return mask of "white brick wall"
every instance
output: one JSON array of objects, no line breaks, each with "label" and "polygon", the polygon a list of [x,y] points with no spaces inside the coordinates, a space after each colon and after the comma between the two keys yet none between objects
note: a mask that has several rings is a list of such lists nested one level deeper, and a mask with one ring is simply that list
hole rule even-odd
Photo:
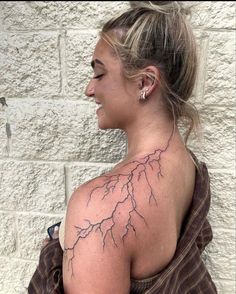
[{"label": "white brick wall", "polygon": [[[124,135],[118,131],[101,132],[97,129],[94,113],[94,107],[84,95],[85,84],[91,73],[88,65],[101,21],[110,17],[114,13],[128,6],[128,2],[116,1],[107,2],[75,1],[2,1],[0,5],[0,97],[5,97],[8,106],[0,106],[0,271],[0,294],[25,294],[29,280],[36,267],[42,239],[45,237],[47,227],[53,223],[60,220],[65,210],[66,202],[77,185],[107,169],[124,155],[125,149]],[[211,177],[212,193],[212,204],[209,216],[215,238],[205,252],[204,257],[220,294],[235,294],[235,257],[236,202],[235,187],[235,5],[233,1],[188,2],[194,5],[192,22],[198,40],[200,61],[198,80],[193,98],[200,111],[203,124],[203,141],[201,145],[193,140],[190,145],[196,154],[208,164]]]}]

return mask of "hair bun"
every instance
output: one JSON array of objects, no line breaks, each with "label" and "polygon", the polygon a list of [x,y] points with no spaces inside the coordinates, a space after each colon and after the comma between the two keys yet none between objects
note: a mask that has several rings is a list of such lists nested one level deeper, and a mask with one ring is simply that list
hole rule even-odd
[{"label": "hair bun", "polygon": [[148,7],[152,8],[156,10],[161,11],[165,13],[169,13],[178,12],[184,15],[190,15],[191,13],[191,7],[188,3],[188,5],[182,1],[129,1],[130,3],[131,8]]},{"label": "hair bun", "polygon": [[152,3],[151,4],[162,6],[160,5],[165,5],[169,4],[173,2],[176,2],[174,1],[130,1],[130,5],[132,8],[135,7],[139,7],[143,5],[144,4],[148,5],[148,4]]}]

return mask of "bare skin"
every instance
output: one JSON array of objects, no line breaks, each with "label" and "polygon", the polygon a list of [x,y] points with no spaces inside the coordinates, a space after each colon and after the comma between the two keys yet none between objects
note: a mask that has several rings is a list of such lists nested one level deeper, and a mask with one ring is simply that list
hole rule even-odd
[{"label": "bare skin", "polygon": [[[98,124],[100,128],[121,128],[127,133],[128,148],[127,157],[109,172],[82,185],[75,191],[71,197],[68,205],[65,230],[65,247],[63,263],[63,278],[65,293],[95,294],[124,293],[129,293],[130,279],[140,279],[152,276],[162,270],[173,257],[180,232],[182,222],[191,202],[194,187],[195,173],[195,167],[190,156],[183,143],[178,130],[163,109],[158,83],[154,84],[148,79],[132,81],[127,81],[122,75],[122,63],[112,55],[109,46],[101,40],[96,47],[93,57],[93,65],[96,77],[89,83],[86,94],[102,106],[97,111]],[[149,98],[147,103],[141,104],[138,99],[141,85],[147,87]],[[158,75],[154,66],[147,68]]]}]

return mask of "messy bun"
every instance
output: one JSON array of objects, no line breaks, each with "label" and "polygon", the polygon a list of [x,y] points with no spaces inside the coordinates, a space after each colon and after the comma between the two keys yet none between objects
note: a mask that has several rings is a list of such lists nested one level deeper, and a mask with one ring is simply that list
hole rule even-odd
[{"label": "messy bun", "polygon": [[158,11],[162,11],[166,13],[170,13],[177,12],[187,16],[190,15],[191,15],[191,6],[186,4],[186,3],[179,1],[129,1],[131,9],[132,8],[147,7],[147,6],[151,7],[151,6],[158,10]]},{"label": "messy bun", "polygon": [[159,81],[163,99],[166,105],[166,110],[177,125],[180,118],[187,126],[187,131],[185,141],[187,142],[188,137],[193,128],[197,127],[199,122],[197,111],[188,101],[192,93],[196,79],[197,61],[196,46],[191,27],[186,16],[189,15],[189,9],[185,7],[181,2],[175,1],[130,1],[131,8],[117,17],[107,22],[103,27],[101,35],[111,45],[122,61],[126,78],[132,78],[137,77],[148,65],[154,65],[158,68],[160,76]]}]

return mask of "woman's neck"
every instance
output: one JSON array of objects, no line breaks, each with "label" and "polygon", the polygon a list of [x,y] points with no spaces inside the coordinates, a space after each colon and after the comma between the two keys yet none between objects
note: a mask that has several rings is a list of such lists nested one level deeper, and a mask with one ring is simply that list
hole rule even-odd
[{"label": "woman's neck", "polygon": [[142,120],[142,123],[137,124],[129,127],[126,131],[127,139],[127,154],[125,160],[129,160],[135,157],[141,156],[160,148],[161,149],[165,149],[169,143],[171,145],[171,141],[174,136],[179,136],[178,128],[175,126],[173,121],[169,120],[162,120],[150,120],[148,121]]}]

